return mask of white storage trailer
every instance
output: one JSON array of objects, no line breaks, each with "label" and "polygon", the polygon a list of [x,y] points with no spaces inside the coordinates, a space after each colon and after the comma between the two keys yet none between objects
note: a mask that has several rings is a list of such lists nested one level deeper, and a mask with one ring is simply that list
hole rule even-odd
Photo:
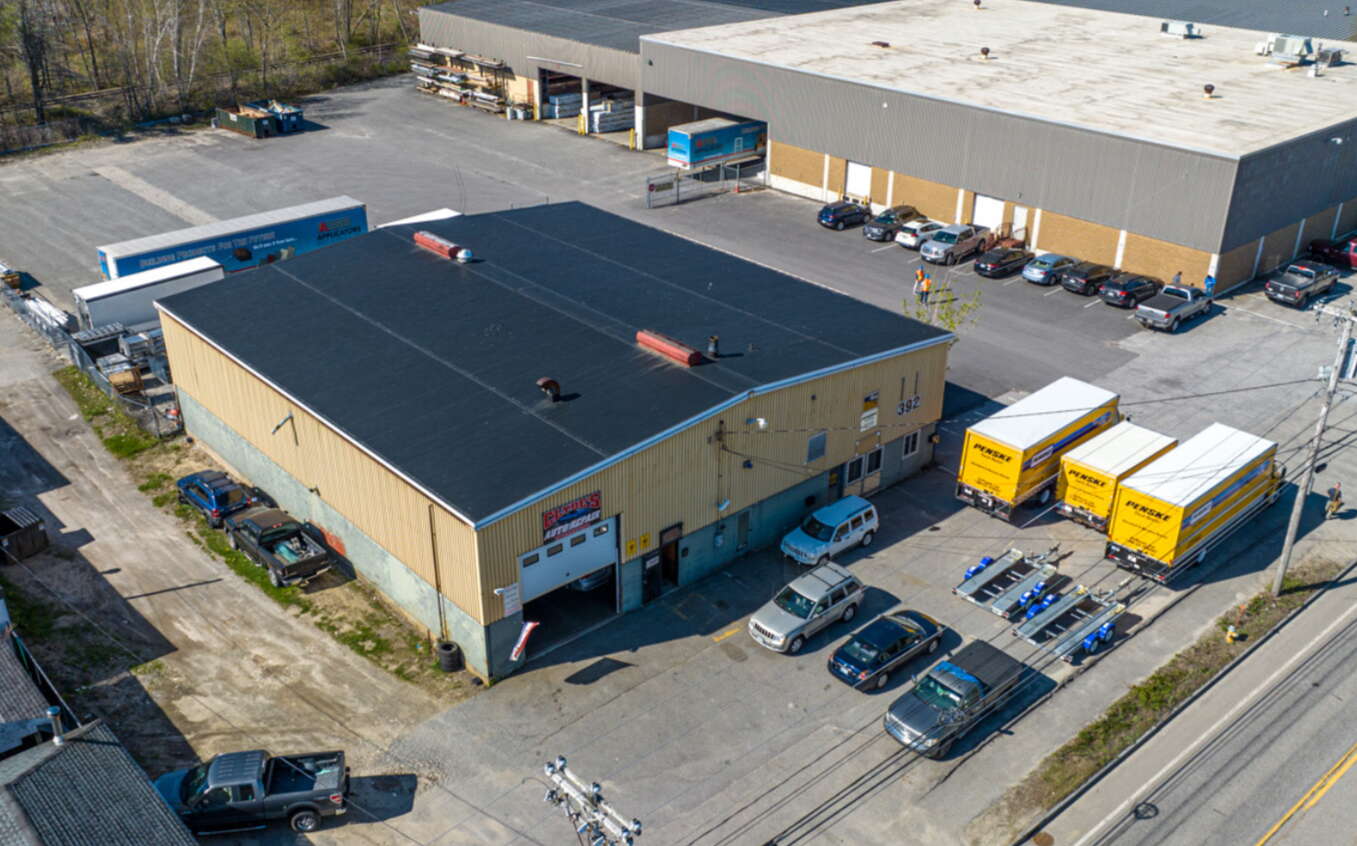
[{"label": "white storage trailer", "polygon": [[154,306],[155,300],[221,280],[225,274],[221,264],[206,256],[82,287],[73,291],[80,326],[85,329],[119,322],[132,332],[159,325],[159,317]]}]

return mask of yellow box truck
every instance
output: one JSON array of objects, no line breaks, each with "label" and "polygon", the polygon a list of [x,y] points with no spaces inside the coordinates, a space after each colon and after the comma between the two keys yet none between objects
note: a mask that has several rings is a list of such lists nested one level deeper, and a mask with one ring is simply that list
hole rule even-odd
[{"label": "yellow box truck", "polygon": [[1276,501],[1286,473],[1276,462],[1276,443],[1218,423],[1211,426],[1120,482],[1110,525],[1106,556],[1122,567],[1164,583],[1205,558],[1209,550],[1267,506]]},{"label": "yellow box truck", "polygon": [[1106,531],[1120,481],[1167,452],[1178,444],[1175,439],[1137,425],[1126,420],[1086,441],[1063,455],[1060,460],[1060,474],[1057,481],[1057,511],[1067,517],[1102,532]]},{"label": "yellow box truck", "polygon": [[1001,519],[1011,519],[1015,508],[1029,500],[1048,501],[1058,474],[1060,455],[1119,422],[1118,394],[1069,377],[1064,377],[971,426],[965,433],[955,495],[962,501]]}]

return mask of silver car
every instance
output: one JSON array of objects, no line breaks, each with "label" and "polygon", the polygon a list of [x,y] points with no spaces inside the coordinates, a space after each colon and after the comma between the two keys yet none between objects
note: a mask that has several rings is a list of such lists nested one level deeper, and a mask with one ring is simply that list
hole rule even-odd
[{"label": "silver car", "polygon": [[791,654],[799,652],[809,638],[836,621],[849,622],[854,618],[865,594],[865,586],[840,565],[831,562],[813,568],[783,588],[753,615],[748,625],[749,634],[759,644],[774,651]]}]

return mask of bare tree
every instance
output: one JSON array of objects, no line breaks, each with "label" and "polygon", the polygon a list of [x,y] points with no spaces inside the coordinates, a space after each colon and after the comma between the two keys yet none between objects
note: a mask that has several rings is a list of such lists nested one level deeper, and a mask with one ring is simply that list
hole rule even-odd
[{"label": "bare tree", "polygon": [[48,23],[52,16],[44,0],[18,0],[16,29],[19,42],[20,51],[28,72],[32,94],[32,106],[36,123],[46,123],[46,106],[47,56],[50,44],[50,33]]}]

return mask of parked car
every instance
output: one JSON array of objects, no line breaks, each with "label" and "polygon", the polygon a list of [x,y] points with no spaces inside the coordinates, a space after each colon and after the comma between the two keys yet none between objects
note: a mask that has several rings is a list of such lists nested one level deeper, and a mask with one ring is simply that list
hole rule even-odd
[{"label": "parked car", "polygon": [[1199,290],[1183,286],[1168,285],[1157,295],[1138,305],[1134,316],[1139,323],[1146,328],[1162,330],[1173,333],[1185,322],[1196,317],[1205,316],[1210,310],[1212,299]]},{"label": "parked car", "polygon": [[988,234],[988,228],[967,224],[955,224],[944,227],[933,235],[920,249],[920,255],[926,261],[951,265],[983,250]]},{"label": "parked car", "polygon": [[917,219],[922,219],[923,215],[911,205],[900,205],[885,210],[864,224],[863,233],[866,238],[877,241],[891,241],[904,224]]},{"label": "parked car", "polygon": [[253,502],[247,492],[224,472],[213,470],[206,470],[177,479],[178,501],[201,511],[212,528],[221,528],[224,518],[250,506]]},{"label": "parked car", "polygon": [[880,689],[887,685],[891,674],[917,656],[936,652],[944,629],[935,619],[916,611],[906,610],[881,616],[852,637],[828,659],[827,666],[833,676],[854,687]]},{"label": "parked car", "polygon": [[1115,271],[1109,267],[1092,262],[1084,261],[1058,271],[1058,283],[1068,291],[1086,296],[1090,296],[1099,292],[1101,286],[1115,275]]},{"label": "parked car", "polygon": [[854,546],[870,546],[879,527],[879,519],[876,510],[868,500],[857,496],[848,496],[817,510],[803,520],[801,524],[783,537],[780,547],[782,553],[800,563],[808,565],[825,563],[840,552]]},{"label": "parked car", "polygon": [[773,651],[791,654],[799,652],[807,639],[837,621],[850,622],[855,616],[865,594],[864,584],[838,564],[827,562],[810,570],[783,588],[751,617],[748,627],[749,634],[759,644]]},{"label": "parked car", "polygon": [[1357,236],[1350,235],[1336,240],[1324,239],[1310,241],[1309,250],[1318,260],[1338,268],[1348,270],[1357,269]]},{"label": "parked car", "polygon": [[895,237],[895,242],[905,248],[917,250],[935,234],[943,229],[946,225],[938,221],[925,219],[912,221],[901,226]]},{"label": "parked car", "polygon": [[1337,268],[1315,261],[1298,261],[1268,276],[1264,284],[1264,289],[1267,297],[1276,302],[1304,309],[1312,298],[1332,290],[1339,277]]},{"label": "parked car", "polygon": [[1006,701],[1008,692],[1017,686],[1026,673],[1026,666],[986,641],[973,641],[947,661],[942,661],[927,672],[909,691],[893,702],[884,718],[884,729],[901,744],[930,758],[940,758],[946,755],[955,741]]},{"label": "parked car", "polygon": [[838,230],[843,230],[849,225],[855,225],[865,223],[870,217],[870,208],[864,204],[854,201],[845,200],[825,205],[819,212],[817,220],[822,226]]},{"label": "parked car", "polygon": [[232,548],[242,552],[257,564],[267,569],[272,584],[279,587],[307,581],[330,567],[334,562],[327,548],[290,515],[280,509],[259,507],[226,518],[226,529]]},{"label": "parked car", "polygon": [[979,256],[975,261],[973,266],[977,274],[985,277],[996,278],[1007,276],[1022,269],[1029,262],[1034,258],[1032,253],[1021,249],[1002,247],[998,247],[990,250]]},{"label": "parked car", "polygon": [[1139,303],[1156,295],[1163,286],[1161,281],[1147,276],[1124,273],[1113,277],[1102,284],[1100,291],[1101,298],[1107,304],[1124,308],[1133,308]]},{"label": "parked car", "polygon": [[1078,263],[1077,259],[1067,256],[1051,253],[1047,253],[1034,259],[1025,266],[1022,273],[1024,279],[1037,284],[1049,285],[1057,283],[1059,272]]},{"label": "parked car", "polygon": [[346,814],[351,777],[342,751],[275,757],[262,750],[223,753],[194,768],[167,773],[156,780],[154,786],[162,798],[194,832],[238,830],[263,827],[270,821],[287,820],[294,831],[305,833],[317,830],[322,817]]}]

